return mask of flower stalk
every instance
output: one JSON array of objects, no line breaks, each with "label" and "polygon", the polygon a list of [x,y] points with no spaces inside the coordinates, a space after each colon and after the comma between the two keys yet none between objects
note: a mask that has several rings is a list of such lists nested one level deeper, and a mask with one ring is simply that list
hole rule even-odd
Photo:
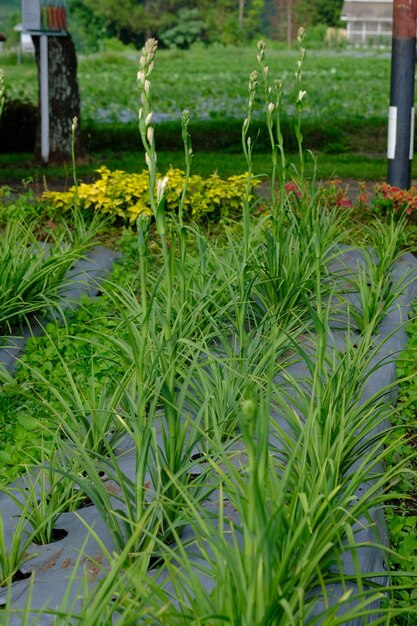
[{"label": "flower stalk", "polygon": [[249,76],[248,90],[249,94],[247,109],[247,115],[242,124],[242,147],[247,166],[247,175],[245,193],[243,201],[243,213],[242,217],[243,225],[243,247],[242,270],[239,277],[240,295],[240,307],[238,324],[239,324],[240,341],[241,345],[244,333],[244,325],[246,317],[247,305],[247,292],[246,294],[248,261],[250,238],[250,198],[252,183],[253,168],[252,163],[252,154],[253,146],[249,131],[253,113],[259,76],[255,69]]},{"label": "flower stalk", "polygon": [[[260,40],[257,45],[258,54],[256,58],[260,69],[260,73],[263,79],[264,87],[266,110],[266,123],[271,146],[272,165],[271,186],[271,200],[274,214],[276,213],[277,207],[276,182],[278,165],[278,153],[279,151],[281,162],[281,173],[280,180],[281,196],[285,177],[286,163],[283,136],[281,126],[283,80],[275,80],[272,87],[269,83],[269,67],[265,62],[265,50],[266,46],[264,41]],[[274,137],[274,124],[275,123],[276,134]]]},{"label": "flower stalk", "polygon": [[[181,197],[179,203],[178,220],[179,218],[179,235],[180,257],[183,264],[184,264],[186,251],[185,230],[183,220],[184,207],[185,203],[191,171],[191,164],[193,156],[193,151],[191,141],[191,137],[188,131],[190,116],[188,109],[184,109],[181,116],[182,138],[184,149],[185,171],[185,177]],[[182,293],[184,288],[183,281],[181,278],[182,286],[181,284]]]},{"label": "flower stalk", "polygon": [[304,179],[304,162],[303,137],[301,127],[301,121],[304,99],[308,92],[302,89],[302,74],[303,66],[306,55],[306,50],[303,46],[303,43],[305,35],[305,29],[301,27],[298,31],[297,42],[300,54],[300,56],[297,62],[297,69],[295,75],[298,88],[298,94],[296,102],[296,115],[295,132],[298,146],[300,166],[301,181]]},{"label": "flower stalk", "polygon": [[71,147],[72,167],[74,187],[74,200],[77,210],[79,206],[78,187],[78,182],[76,168],[75,146],[76,132],[78,125],[78,118],[74,117],[72,121],[71,128]]}]

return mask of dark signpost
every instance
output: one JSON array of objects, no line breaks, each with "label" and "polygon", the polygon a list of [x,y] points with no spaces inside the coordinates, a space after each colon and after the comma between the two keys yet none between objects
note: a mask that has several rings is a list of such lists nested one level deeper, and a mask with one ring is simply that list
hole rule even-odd
[{"label": "dark signpost", "polygon": [[66,26],[67,18],[67,12],[65,0],[22,0],[22,19],[23,31],[40,37],[40,97],[41,119],[41,156],[43,163],[47,163],[49,159],[50,144],[49,137],[49,83],[48,60],[48,36],[67,36]]},{"label": "dark signpost", "polygon": [[394,0],[393,13],[393,21],[390,99],[388,133],[388,183],[402,189],[408,189],[411,184],[411,172],[414,144],[414,81],[416,54],[416,34],[417,0]]}]

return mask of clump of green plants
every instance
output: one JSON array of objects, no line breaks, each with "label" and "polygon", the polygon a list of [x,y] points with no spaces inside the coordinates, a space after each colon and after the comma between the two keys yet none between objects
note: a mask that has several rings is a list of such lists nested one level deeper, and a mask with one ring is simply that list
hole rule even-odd
[{"label": "clump of green plants", "polygon": [[61,513],[79,508],[85,499],[81,491],[77,489],[74,482],[69,477],[69,473],[83,472],[81,468],[76,466],[77,460],[63,454],[61,449],[56,447],[56,441],[41,449],[40,464],[26,466],[21,482],[6,491],[20,510],[21,517],[31,529],[31,542],[40,545],[48,544],[60,539],[68,533],[62,529],[58,529],[56,525]]},{"label": "clump of green plants", "polygon": [[20,573],[20,570],[31,558],[27,551],[32,541],[32,535],[26,531],[26,521],[23,515],[19,518],[10,538],[6,537],[3,516],[0,512],[0,588],[5,587],[14,581],[26,577]]},{"label": "clump of green plants", "polygon": [[408,344],[398,363],[397,373],[400,379],[398,403],[391,420],[395,428],[390,437],[402,442],[387,458],[387,467],[391,468],[400,462],[406,464],[409,470],[400,477],[398,483],[393,488],[402,492],[402,498],[393,501],[393,506],[387,510],[387,518],[390,535],[390,543],[392,550],[390,554],[390,569],[395,577],[395,587],[392,600],[394,606],[403,610],[395,623],[401,626],[412,624],[415,619],[414,608],[416,604],[417,550],[416,522],[417,518],[417,469],[416,436],[417,395],[415,369],[415,357],[417,342],[416,306],[414,305],[412,318],[407,326]]},{"label": "clump of green plants", "polygon": [[0,224],[5,225],[11,221],[19,221],[28,223],[32,223],[43,218],[50,217],[45,213],[44,208],[40,206],[35,197],[34,193],[28,189],[29,183],[34,182],[30,179],[22,181],[26,189],[22,192],[18,193],[12,188],[6,185],[0,186]]},{"label": "clump of green plants", "polygon": [[371,323],[378,326],[394,303],[409,284],[410,273],[406,273],[396,280],[396,285],[390,277],[390,267],[405,253],[405,216],[396,222],[392,217],[388,222],[375,220],[371,226],[364,227],[364,233],[372,247],[362,250],[362,257],[358,264],[357,273],[352,279],[353,291],[358,294],[358,304],[350,307],[350,313],[358,328],[362,332],[366,330]]},{"label": "clump of green plants", "polygon": [[[119,170],[111,171],[105,166],[98,168],[99,179],[92,184],[82,183],[66,192],[44,191],[42,198],[43,202],[52,204],[56,210],[69,211],[74,205],[76,188],[77,190],[77,200],[81,209],[91,211],[96,211],[106,214],[113,220],[120,220],[133,225],[140,214],[149,214],[151,207],[150,203],[148,173],[130,174]],[[189,192],[183,201],[184,214],[191,220],[217,220],[221,218],[236,216],[240,210],[247,178],[246,175],[236,175],[223,180],[216,173],[206,178],[195,175],[190,176],[187,184]],[[165,175],[160,177],[159,181],[166,180],[165,210],[177,214],[186,174],[178,169],[170,168]],[[253,181],[252,187],[256,187],[260,181]]]},{"label": "clump of green plants", "polygon": [[60,304],[67,284],[65,278],[68,271],[86,252],[93,244],[94,238],[100,228],[99,217],[87,225],[79,214],[75,218],[76,228],[55,233],[51,231],[46,241],[38,241],[36,223],[27,224],[14,220],[8,221],[0,234],[0,274],[2,278],[0,293],[0,333],[4,334],[10,331],[15,324],[20,322],[35,312],[49,312]]}]

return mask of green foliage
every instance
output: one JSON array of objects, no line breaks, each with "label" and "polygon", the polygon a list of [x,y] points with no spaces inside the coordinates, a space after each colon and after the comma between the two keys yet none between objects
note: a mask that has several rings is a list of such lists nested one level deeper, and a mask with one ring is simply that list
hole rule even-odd
[{"label": "green foliage", "polygon": [[[394,410],[386,401],[387,388],[368,398],[366,383],[379,367],[376,316],[370,316],[359,342],[347,332],[346,343],[335,342],[331,335],[336,297],[345,293],[344,272],[338,278],[328,265],[340,252],[338,244],[345,231],[346,215],[337,205],[346,199],[336,187],[319,194],[314,181],[305,181],[301,129],[298,125],[299,165],[288,169],[278,119],[268,118],[273,156],[279,147],[283,163],[277,170],[277,192],[273,186],[271,206],[258,221],[251,215],[252,127],[250,123],[258,75],[252,73],[248,113],[241,132],[249,172],[243,203],[243,222],[230,229],[224,223],[222,237],[209,238],[196,226],[165,218],[165,208],[175,211],[184,187],[183,173],[172,170],[169,178],[156,180],[156,161],[148,78],[153,64],[152,41],[147,62],[141,60],[142,105],[148,107],[142,132],[151,179],[147,186],[138,178],[103,168],[101,180],[85,187],[85,210],[101,206],[111,214],[124,216],[149,193],[158,232],[149,238],[149,208],[145,201],[131,211],[138,219],[137,245],[125,230],[122,245],[129,256],[129,269],[137,251],[140,284],[119,285],[120,270],[102,287],[106,295],[97,302],[86,301],[76,316],[81,322],[81,342],[74,339],[79,329],[50,324],[43,350],[33,350],[19,372],[25,397],[44,411],[43,427],[57,438],[63,456],[73,455],[82,467],[64,471],[91,498],[114,543],[114,551],[101,550],[111,566],[97,586],[87,600],[68,607],[69,591],[56,615],[64,623],[132,623],[145,616],[165,626],[188,623],[271,624],[278,626],[316,621],[368,620],[386,590],[375,587],[375,572],[361,572],[356,554],[358,521],[373,528],[373,511],[401,493],[387,494],[386,487],[403,478],[406,463],[403,458],[385,474],[376,469],[400,451],[403,442],[398,437],[391,446],[382,425]],[[191,215],[198,204],[192,185],[216,208],[235,181],[216,181],[212,193],[190,177]],[[399,233],[388,232],[379,244],[384,251],[374,277],[386,273],[398,250]],[[357,592],[346,591],[335,604],[325,602],[317,620],[311,614],[319,597],[337,582],[345,589],[356,585]],[[133,478],[123,470],[123,454],[113,447],[120,433],[128,434],[133,453]],[[59,488],[54,501],[40,483],[43,519],[48,523],[61,506]],[[22,518],[31,521],[37,505],[31,485]],[[288,365],[295,361],[304,365],[307,376],[297,379]],[[348,578],[340,555],[351,552],[353,566]],[[194,532],[192,546],[182,543],[183,526]],[[276,101],[266,101],[269,113],[281,105],[281,90]],[[268,74],[262,59],[260,66],[268,98]],[[163,572],[150,571],[151,557],[157,558]],[[200,504],[211,493],[213,497],[208,510]],[[297,74],[297,90],[302,90],[300,62]],[[297,181],[285,185],[289,171]],[[57,198],[64,207],[74,199]],[[414,591],[407,580],[402,591]],[[274,418],[283,415],[284,426]]]},{"label": "green foliage", "polygon": [[72,35],[75,46],[78,52],[97,52],[100,47],[100,43],[107,35],[105,23],[102,17],[88,8],[87,4],[81,0],[68,0],[69,12],[69,29]]},{"label": "green foliage", "polygon": [[310,51],[310,49],[319,48],[319,49],[324,47],[326,43],[326,39],[327,27],[323,24],[317,24],[319,25],[309,27],[306,33],[306,45]]},{"label": "green foliage", "polygon": [[[195,45],[189,50],[170,49],[159,51],[161,61],[153,75],[154,91],[153,104],[158,124],[158,152],[182,149],[179,127],[179,111],[187,108],[190,112],[193,144],[196,155],[193,172],[198,168],[199,154],[203,151],[240,152],[240,122],[246,107],[246,80],[252,68],[252,52],[249,48]],[[333,52],[327,48],[325,52],[312,51],[308,57],[309,65],[305,72],[308,95],[305,104],[303,129],[306,145],[313,149],[337,153],[339,162],[352,160],[344,157],[343,152],[382,154],[386,151],[386,112],[389,102],[389,58],[377,52],[359,59],[352,51]],[[142,167],[137,134],[137,91],[131,87],[137,72],[137,58],[131,51],[96,54],[79,58],[78,73],[82,98],[81,127],[86,151],[133,151],[137,153],[136,172]],[[31,101],[32,111],[25,108],[15,112],[13,125],[1,126],[0,151],[10,153],[23,150],[32,152],[35,140],[37,93],[36,65],[32,64],[19,69],[14,59],[6,67],[5,85],[9,98]],[[284,97],[293,104],[298,96],[292,80],[296,59],[295,53],[272,48],[268,53],[271,70],[276,67],[284,81]],[[296,148],[293,136],[293,120],[285,109],[282,119],[286,151],[291,153]],[[260,132],[256,139],[256,152],[269,152],[269,143],[258,108],[253,114]],[[24,170],[22,175],[18,172],[11,179],[26,178],[33,158],[25,156],[25,163],[16,162],[16,169]],[[182,168],[181,162],[175,163],[167,156],[161,171],[171,165]],[[106,154],[96,164],[108,163]],[[381,165],[377,179],[385,175]],[[45,171],[38,169],[40,182]],[[46,175],[51,176],[50,166]]]},{"label": "green foliage", "polygon": [[27,533],[25,528],[26,522],[23,516],[19,518],[15,528],[13,529],[11,538],[6,537],[2,513],[0,511],[0,588],[8,585],[13,582],[15,576],[18,572],[20,568],[32,558],[27,551],[32,539],[31,535]]},{"label": "green foliage", "polygon": [[[39,218],[43,211],[37,202],[34,193],[28,189],[20,193],[16,193],[11,187],[5,185],[0,187],[0,225],[4,225],[11,221],[30,223]],[[23,181],[24,186],[27,187],[33,182],[30,178]]]},{"label": "green foliage", "polygon": [[64,456],[61,451],[53,445],[49,448],[41,448],[40,465],[28,466],[19,483],[6,491],[21,511],[21,518],[32,530],[31,536],[33,543],[40,545],[52,543],[56,538],[56,523],[61,513],[79,508],[83,500],[83,493],[76,488],[74,482],[66,476],[62,476],[69,471],[82,471],[81,468],[74,468],[74,462]]},{"label": "green foliage", "polygon": [[238,22],[238,4],[232,0],[220,0],[214,4],[205,0],[195,0],[185,6],[183,0],[155,0],[151,3],[139,3],[132,0],[86,0],[82,3],[78,0],[69,0],[72,32],[79,48],[93,50],[98,48],[94,38],[103,40],[103,37],[115,36],[125,43],[133,42],[139,48],[144,42],[146,37],[152,32],[166,47],[177,46],[181,48],[187,48],[204,34],[204,39],[209,42],[218,41],[225,43],[237,43],[244,38],[248,39],[261,30],[261,16],[264,6],[264,0],[246,0],[244,10],[243,31]]},{"label": "green foliage", "polygon": [[343,0],[300,0],[296,3],[295,12],[298,23],[302,24],[305,26],[323,24],[330,27],[340,26],[340,20],[343,4]]},{"label": "green foliage", "polygon": [[397,430],[391,435],[401,442],[401,447],[388,460],[388,468],[405,461],[409,471],[403,474],[395,488],[404,494],[402,499],[394,502],[387,512],[387,518],[390,536],[390,543],[393,551],[390,556],[390,569],[395,573],[393,599],[394,606],[403,609],[403,614],[393,622],[399,626],[405,626],[413,624],[415,619],[412,609],[416,606],[417,548],[417,535],[416,531],[417,513],[417,462],[416,445],[417,429],[416,425],[417,409],[417,378],[415,372],[415,364],[417,344],[417,331],[416,304],[414,304],[413,316],[407,327],[407,332],[409,336],[407,347],[398,363],[397,374],[402,379],[399,390],[397,409],[393,416],[393,422]]},{"label": "green foliage", "polygon": [[61,242],[57,241],[50,246],[37,242],[32,228],[16,222],[8,222],[4,231],[0,235],[0,273],[2,277],[2,283],[0,293],[0,330],[2,334],[8,331],[18,322],[26,318],[30,313],[45,311],[58,305],[60,299],[59,288],[63,286],[65,274],[77,258],[81,257],[81,251],[73,252]]},{"label": "green foliage", "polygon": [[[147,173],[131,174],[118,170],[112,172],[103,165],[98,171],[100,178],[92,184],[83,183],[78,186],[78,198],[81,209],[102,212],[114,220],[120,219],[124,222],[132,224],[140,214],[150,213],[149,185]],[[188,217],[198,221],[208,218],[216,220],[237,215],[242,205],[246,176],[233,176],[223,181],[216,173],[205,179],[196,175],[191,176],[189,182],[189,191],[185,200],[185,211]],[[166,175],[168,179],[167,185],[166,206],[167,211],[177,212],[184,183],[185,175],[179,170],[171,168]],[[46,204],[50,203],[56,209],[68,212],[74,204],[74,195],[75,189],[71,188],[68,192],[44,192],[42,199]],[[253,186],[259,183],[255,180]]]},{"label": "green foliage", "polygon": [[177,18],[177,24],[160,33],[159,37],[163,45],[169,48],[176,47],[182,49],[189,49],[192,44],[202,38],[206,25],[199,17],[199,13],[197,9],[182,8],[178,11]]}]

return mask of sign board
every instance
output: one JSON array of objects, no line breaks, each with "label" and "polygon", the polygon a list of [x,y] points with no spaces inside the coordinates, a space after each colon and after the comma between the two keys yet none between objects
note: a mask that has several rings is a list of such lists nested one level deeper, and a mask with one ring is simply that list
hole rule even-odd
[{"label": "sign board", "polygon": [[40,0],[22,0],[22,26],[24,31],[40,31],[41,20]]},{"label": "sign board", "polygon": [[23,30],[31,34],[62,35],[66,34],[67,24],[67,9],[65,0],[22,0],[22,20]]}]

